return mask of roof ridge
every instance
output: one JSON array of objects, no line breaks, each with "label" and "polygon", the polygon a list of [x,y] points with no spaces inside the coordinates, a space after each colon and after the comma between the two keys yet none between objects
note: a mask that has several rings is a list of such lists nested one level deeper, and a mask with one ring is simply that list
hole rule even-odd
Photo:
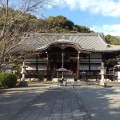
[{"label": "roof ridge", "polygon": [[35,35],[73,35],[71,36],[78,35],[89,36],[94,35],[92,36],[97,36],[98,34],[102,34],[100,33],[40,33],[34,32],[36,33],[31,33],[28,35],[32,35],[30,36]]}]

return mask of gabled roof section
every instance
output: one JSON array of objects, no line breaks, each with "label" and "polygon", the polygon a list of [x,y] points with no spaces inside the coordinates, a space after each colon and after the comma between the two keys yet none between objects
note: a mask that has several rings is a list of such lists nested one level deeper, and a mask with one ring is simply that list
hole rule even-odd
[{"label": "gabled roof section", "polygon": [[30,50],[35,50],[33,51],[47,49],[50,45],[55,44],[62,43],[66,43],[75,45],[81,49],[82,50],[87,50],[87,51],[89,50],[95,52],[107,52],[120,51],[120,46],[114,45],[108,45],[105,40],[102,34],[96,33],[70,33],[66,34],[65,32],[65,34],[61,33],[35,33],[31,34],[27,35],[29,36],[22,37],[21,42],[19,44],[19,49],[21,49],[27,51],[27,49]]}]

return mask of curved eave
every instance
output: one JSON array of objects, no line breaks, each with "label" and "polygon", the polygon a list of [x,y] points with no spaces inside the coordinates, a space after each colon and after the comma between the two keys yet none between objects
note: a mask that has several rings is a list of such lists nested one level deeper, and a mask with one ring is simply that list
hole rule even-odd
[{"label": "curved eave", "polygon": [[95,53],[111,53],[120,52],[120,50],[102,50],[104,51],[100,50],[102,51],[92,51]]},{"label": "curved eave", "polygon": [[46,50],[52,45],[63,44],[67,44],[76,46],[77,50],[83,52],[93,52],[95,50],[91,49],[85,49],[83,48],[78,44],[74,42],[62,39],[61,40],[50,42],[52,43],[46,44],[46,45],[36,49],[36,51],[41,51]]},{"label": "curved eave", "polygon": [[61,47],[62,49],[62,44],[65,44],[66,49],[68,44],[68,47],[72,47],[76,49],[78,52],[83,53],[92,53],[90,52],[97,53],[104,53],[119,52],[120,50],[120,46],[114,45],[108,45],[102,36],[102,35],[94,33],[95,34],[87,34],[83,33],[79,34],[53,34],[55,33],[48,34],[44,34],[36,33],[36,34],[28,36],[21,40],[21,46],[20,44],[19,49],[29,51],[34,51],[38,52],[45,51],[50,47],[55,46]]}]

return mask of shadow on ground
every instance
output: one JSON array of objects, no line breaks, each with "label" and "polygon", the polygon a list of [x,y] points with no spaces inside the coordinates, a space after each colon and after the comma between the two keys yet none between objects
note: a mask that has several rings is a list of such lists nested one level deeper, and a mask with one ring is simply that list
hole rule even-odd
[{"label": "shadow on ground", "polygon": [[113,83],[108,84],[108,87],[105,88],[100,86],[80,86],[82,87],[75,86],[75,90],[77,93],[78,97],[83,105],[85,110],[86,111],[88,115],[90,120],[119,120],[120,118],[120,101],[119,103],[120,97],[120,87],[117,83],[117,88],[116,85]]}]

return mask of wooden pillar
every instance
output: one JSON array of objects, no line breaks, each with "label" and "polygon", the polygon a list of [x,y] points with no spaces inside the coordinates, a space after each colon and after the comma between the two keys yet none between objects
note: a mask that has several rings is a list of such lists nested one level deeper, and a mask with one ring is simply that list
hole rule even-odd
[{"label": "wooden pillar", "polygon": [[80,77],[80,57],[79,56],[80,52],[78,52],[77,61],[77,79],[81,78]]},{"label": "wooden pillar", "polygon": [[89,72],[91,71],[91,67],[90,58],[90,54],[89,56]]},{"label": "wooden pillar", "polygon": [[36,53],[36,71],[37,77],[39,73],[38,72],[38,55]]},{"label": "wooden pillar", "polygon": [[88,60],[89,58],[89,76],[85,76],[90,78],[91,76],[90,77],[91,72],[90,74],[91,68],[90,58],[90,54]]},{"label": "wooden pillar", "polygon": [[50,52],[48,55],[48,70],[49,80],[52,80],[52,70],[51,65],[51,61]]},{"label": "wooden pillar", "polygon": [[49,78],[49,61],[48,56],[48,52],[46,52],[47,56],[47,81]]}]

